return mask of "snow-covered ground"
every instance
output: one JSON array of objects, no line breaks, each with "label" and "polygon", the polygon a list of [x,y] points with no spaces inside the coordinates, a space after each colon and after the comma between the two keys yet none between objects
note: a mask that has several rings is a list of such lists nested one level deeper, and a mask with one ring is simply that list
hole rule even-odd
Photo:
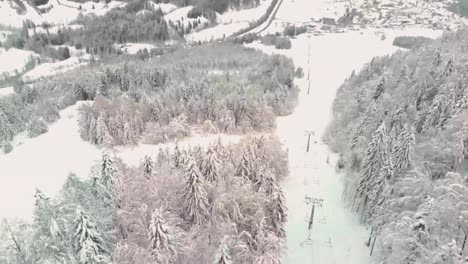
[{"label": "snow-covered ground", "polygon": [[23,217],[29,220],[33,211],[35,188],[39,188],[49,195],[54,195],[59,191],[67,176],[71,171],[81,177],[86,177],[95,160],[101,155],[101,151],[94,146],[85,142],[78,136],[77,111],[80,103],[61,111],[61,118],[55,123],[49,126],[49,131],[39,137],[23,140],[23,144],[15,147],[12,152],[0,156],[0,217]]},{"label": "snow-covered ground", "polygon": [[249,24],[257,20],[263,16],[266,12],[268,8],[271,4],[272,0],[265,0],[261,1],[260,5],[254,8],[241,10],[237,11],[230,11],[223,14],[217,16],[218,25],[195,32],[190,34],[186,36],[186,39],[191,42],[206,42],[214,40],[222,39],[230,36],[249,26]]},{"label": "snow-covered ground", "polygon": [[25,1],[24,2],[26,9],[24,13],[18,14],[15,9],[16,5],[13,1],[0,1],[0,25],[5,25],[15,27],[22,27],[23,23],[27,19],[33,21],[37,26],[45,22],[55,25],[56,24],[68,24],[77,18],[80,13],[84,15],[89,14],[94,14],[99,16],[103,15],[113,8],[117,7],[121,7],[125,5],[125,3],[118,1],[112,1],[107,4],[104,2],[91,2],[91,1],[80,4],[75,2],[64,0],[49,0],[49,3],[45,6],[40,6],[40,8],[50,7],[50,10],[42,14],[40,13]]},{"label": "snow-covered ground", "polygon": [[11,87],[5,87],[1,88],[0,86],[0,98],[14,93],[14,88],[10,86]]},{"label": "snow-covered ground", "polygon": [[22,50],[14,48],[8,49],[0,48],[0,74],[14,74],[15,71],[22,72],[26,64],[32,59],[39,56],[39,55],[31,51]]},{"label": "snow-covered ground", "polygon": [[91,59],[91,55],[87,54],[79,57],[71,57],[65,60],[56,62],[44,63],[39,65],[30,71],[26,72],[22,77],[24,81],[29,82],[42,78],[61,73],[63,73],[87,64]]},{"label": "snow-covered ground", "polygon": [[157,4],[151,1],[149,1],[150,4],[153,8],[155,10],[162,9],[160,10],[164,13],[162,14],[167,14],[177,9],[178,7],[176,5],[169,3],[161,3]]},{"label": "snow-covered ground", "polygon": [[152,49],[156,48],[156,46],[152,44],[140,43],[126,43],[124,44],[115,44],[115,46],[116,48],[121,50],[123,53],[132,54],[136,54],[140,51],[142,51],[145,49],[149,51]]}]

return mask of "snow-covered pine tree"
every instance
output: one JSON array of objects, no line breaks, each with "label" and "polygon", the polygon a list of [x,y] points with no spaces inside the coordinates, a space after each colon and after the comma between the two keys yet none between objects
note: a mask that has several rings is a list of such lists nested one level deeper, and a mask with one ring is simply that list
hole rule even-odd
[{"label": "snow-covered pine tree", "polygon": [[393,163],[391,157],[390,157],[385,160],[383,165],[381,169],[371,185],[371,190],[369,194],[369,199],[366,218],[368,219],[373,217],[378,211],[383,209],[382,207],[390,194],[387,190],[392,182],[394,177]]},{"label": "snow-covered pine tree", "polygon": [[186,184],[184,188],[182,193],[183,205],[183,217],[193,225],[203,224],[206,223],[209,214],[208,207],[208,203],[207,194],[202,185],[202,176],[194,162],[193,158],[190,158],[187,164],[186,175]]},{"label": "snow-covered pine tree", "polygon": [[148,227],[149,247],[153,256],[155,257],[158,262],[156,263],[170,263],[170,260],[176,256],[176,250],[171,240],[172,235],[169,229],[164,220],[163,215],[162,209],[156,209],[152,214],[150,223]]},{"label": "snow-covered pine tree", "polygon": [[173,156],[174,166],[177,168],[182,168],[186,165],[187,159],[187,155],[186,151],[181,151],[178,144],[176,143]]},{"label": "snow-covered pine tree", "polygon": [[110,134],[108,126],[106,122],[106,115],[104,114],[100,114],[96,122],[96,138],[95,140],[97,144],[111,144],[112,142],[112,137]]},{"label": "snow-covered pine tree", "polygon": [[12,126],[6,115],[3,111],[4,110],[0,109],[0,143],[2,143],[2,141],[9,141],[13,138],[14,134],[14,131]]},{"label": "snow-covered pine tree", "polygon": [[76,255],[77,259],[80,264],[90,264],[109,263],[108,253],[102,236],[97,229],[97,226],[90,220],[88,215],[78,208],[76,212],[76,217],[73,224],[73,229],[72,242],[74,252]]},{"label": "snow-covered pine tree", "polygon": [[248,145],[244,150],[241,160],[239,164],[236,172],[236,176],[240,177],[247,180],[254,181],[256,177],[255,175],[256,171],[256,164],[255,160],[256,160],[254,151],[252,145]]},{"label": "snow-covered pine tree", "polygon": [[142,166],[143,174],[148,178],[150,178],[152,174],[154,166],[154,162],[152,160],[150,156],[146,155],[145,154],[144,160],[142,164]]},{"label": "snow-covered pine tree", "polygon": [[221,163],[218,152],[217,151],[214,147],[210,147],[202,158],[201,167],[201,171],[206,180],[210,182],[215,182],[219,181],[220,177],[220,169]]},{"label": "snow-covered pine tree", "polygon": [[425,131],[432,127],[435,128],[439,127],[441,121],[445,106],[444,107],[443,97],[444,96],[440,95],[435,98],[435,99],[428,113],[425,117],[425,119],[422,132],[423,131]]},{"label": "snow-covered pine tree", "polygon": [[415,143],[415,138],[414,134],[408,126],[407,123],[403,128],[397,139],[397,141],[392,151],[392,158],[394,162],[395,167],[397,174],[401,170],[407,169],[411,166],[413,151],[413,147]]},{"label": "snow-covered pine tree", "polygon": [[451,59],[449,59],[444,70],[443,75],[446,77],[450,76],[454,71],[454,65],[452,57]]},{"label": "snow-covered pine tree", "polygon": [[113,188],[117,171],[117,170],[114,164],[113,160],[109,154],[104,152],[102,155],[101,166],[101,172],[100,183],[110,192]]},{"label": "snow-covered pine tree", "polygon": [[276,186],[273,191],[270,198],[271,199],[268,203],[269,221],[273,231],[279,238],[285,237],[285,233],[284,226],[286,222],[287,218],[287,208],[285,199],[284,194],[280,186]]},{"label": "snow-covered pine tree", "polygon": [[217,256],[216,256],[214,261],[213,264],[232,264],[230,252],[229,248],[226,241],[226,238],[224,238],[219,247]]},{"label": "snow-covered pine tree", "polygon": [[376,89],[375,93],[373,97],[374,100],[377,100],[381,95],[384,92],[385,88],[385,77],[382,77],[382,78]]},{"label": "snow-covered pine tree", "polygon": [[357,189],[356,195],[364,200],[364,206],[366,206],[368,199],[369,194],[371,190],[371,184],[375,177],[380,170],[384,162],[388,155],[388,142],[386,128],[385,123],[386,122],[382,121],[378,128],[377,128],[372,135],[372,139],[368,146],[366,151],[366,155],[363,160],[360,173],[360,177]]},{"label": "snow-covered pine tree", "polygon": [[437,49],[434,56],[433,65],[434,67],[438,67],[441,64],[442,60],[439,48],[438,51]]}]

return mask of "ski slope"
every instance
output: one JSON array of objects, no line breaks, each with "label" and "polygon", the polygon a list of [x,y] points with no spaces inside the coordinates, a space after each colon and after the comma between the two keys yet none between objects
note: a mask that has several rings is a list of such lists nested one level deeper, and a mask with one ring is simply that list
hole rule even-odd
[{"label": "ski slope", "polygon": [[[285,264],[308,263],[333,264],[349,263],[356,264],[377,263],[369,255],[371,249],[365,246],[370,231],[360,224],[356,214],[350,211],[342,197],[343,186],[342,175],[336,174],[335,165],[338,158],[321,139],[331,118],[331,107],[338,87],[353,70],[358,70],[375,56],[390,54],[399,49],[391,44],[395,36],[404,35],[423,35],[427,37],[438,37],[442,32],[416,28],[407,30],[373,29],[341,33],[329,33],[319,36],[304,34],[292,40],[292,50],[277,50],[270,46],[262,46],[259,42],[246,45],[269,53],[278,53],[291,57],[296,65],[304,68],[304,78],[297,80],[296,83],[300,89],[298,105],[293,114],[277,118],[277,134],[284,143],[289,152],[290,175],[281,183],[285,194],[289,211],[286,229],[287,237],[287,251],[284,257]],[[327,1],[317,1],[312,3],[305,0],[285,0],[277,15],[282,20],[294,21],[298,19],[307,20],[301,12],[307,6],[309,10],[328,10],[320,4],[327,4]],[[306,196],[323,200],[322,207],[316,207],[311,231],[307,230],[312,205],[305,204]],[[277,19],[264,33],[274,33],[282,23]],[[309,152],[306,152],[307,132],[312,134]],[[312,19],[321,16],[315,12],[311,12]],[[386,35],[385,41],[380,37]]]}]

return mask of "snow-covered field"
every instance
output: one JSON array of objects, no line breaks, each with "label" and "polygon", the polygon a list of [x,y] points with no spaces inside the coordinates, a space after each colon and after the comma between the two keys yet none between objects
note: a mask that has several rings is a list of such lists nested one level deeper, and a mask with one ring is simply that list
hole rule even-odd
[{"label": "snow-covered field", "polygon": [[8,49],[0,48],[0,74],[6,73],[7,74],[12,74],[16,72],[14,71],[22,72],[25,66],[32,58],[39,57],[39,55],[31,51],[22,50],[14,48]]},{"label": "snow-covered field", "polygon": [[0,88],[0,98],[14,93],[14,88],[10,86],[11,87],[6,87]]},{"label": "snow-covered field", "polygon": [[169,3],[161,3],[157,4],[153,2],[150,1],[149,3],[151,4],[154,10],[162,9],[160,10],[164,13],[162,14],[167,14],[177,9],[178,7],[176,5]]},{"label": "snow-covered field", "polygon": [[140,43],[126,43],[124,44],[115,44],[115,46],[118,50],[119,48],[123,53],[132,54],[136,54],[140,51],[144,50],[145,49],[149,51],[152,49],[156,48],[156,46],[152,44]]},{"label": "snow-covered field", "polygon": [[101,151],[96,147],[81,140],[78,133],[77,112],[80,103],[61,111],[61,118],[55,123],[49,126],[49,131],[39,137],[23,140],[23,144],[15,147],[12,152],[0,156],[0,217],[23,217],[29,220],[33,211],[35,188],[39,188],[49,195],[54,195],[59,191],[67,176],[71,171],[81,177],[86,177],[95,160],[99,158]]},{"label": "snow-covered field", "polygon": [[196,42],[200,41],[204,42],[221,39],[228,37],[249,26],[249,24],[257,20],[265,14],[272,1],[270,0],[261,1],[259,6],[254,8],[237,11],[233,11],[227,12],[217,17],[218,25],[195,32],[186,36],[187,41]]},{"label": "snow-covered field", "polygon": [[[18,14],[15,9],[16,5],[13,1],[0,1],[0,25],[5,25],[15,27],[22,27],[24,20],[28,19],[32,21],[37,25],[39,25],[45,22],[55,25],[58,24],[67,24],[76,19],[80,13],[84,15],[88,14],[103,15],[113,8],[124,6],[125,3],[117,1],[111,1],[108,5],[104,2],[91,2],[91,1],[80,4],[75,2],[64,0],[50,0],[46,7],[51,7],[50,10],[42,14],[28,4],[25,3],[26,9],[24,13]],[[42,8],[46,6],[41,6]]]},{"label": "snow-covered field", "polygon": [[28,82],[53,75],[66,72],[81,66],[87,65],[91,58],[91,55],[87,54],[79,57],[71,57],[65,60],[56,62],[44,63],[39,65],[30,71],[26,72],[23,76],[23,80]]}]

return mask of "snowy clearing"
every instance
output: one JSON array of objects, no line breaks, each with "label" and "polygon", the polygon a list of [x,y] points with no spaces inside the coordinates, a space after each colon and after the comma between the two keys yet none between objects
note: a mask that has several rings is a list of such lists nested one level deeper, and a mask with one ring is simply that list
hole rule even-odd
[{"label": "snowy clearing", "polygon": [[149,51],[152,49],[156,48],[156,46],[152,44],[140,43],[126,43],[124,44],[115,44],[115,46],[116,48],[121,50],[123,53],[132,54],[136,54],[140,51],[142,51],[145,49]]},{"label": "snowy clearing", "polygon": [[169,3],[161,3],[157,4],[151,1],[149,2],[154,9],[155,10],[162,9],[160,10],[164,13],[162,14],[167,14],[177,9],[178,7],[176,5]]},{"label": "snowy clearing", "polygon": [[63,73],[87,64],[91,58],[92,55],[86,54],[80,57],[71,57],[65,60],[57,62],[45,63],[39,65],[30,71],[26,72],[22,77],[24,81],[29,82],[42,78],[60,73]]},{"label": "snowy clearing", "polygon": [[254,8],[239,10],[233,10],[222,14],[217,17],[218,23],[222,24],[226,24],[242,22],[252,22],[256,20],[265,14],[268,8],[271,4],[272,0],[264,0],[260,2],[260,5]]},{"label": "snowy clearing", "polygon": [[22,50],[14,48],[7,50],[3,48],[0,48],[0,74],[14,74],[15,71],[22,72],[25,66],[30,60],[35,58],[40,56],[34,52],[30,51]]},{"label": "snowy clearing", "polygon": [[4,88],[0,88],[0,98],[6,96],[7,96],[14,93],[14,87],[2,87]]},{"label": "snowy clearing", "polygon": [[238,32],[243,29],[247,28],[251,23],[257,20],[263,16],[266,12],[272,1],[270,0],[266,0],[261,2],[259,6],[255,8],[242,10],[238,11],[231,11],[221,15],[218,15],[217,19],[219,24],[215,26],[201,30],[197,32],[192,33],[186,36],[187,41],[192,42],[199,42],[197,41],[206,42],[221,39],[228,37]]},{"label": "snowy clearing", "polygon": [[105,14],[113,8],[125,6],[125,3],[117,1],[111,1],[108,5],[104,2],[86,2],[82,4],[64,0],[49,0],[47,6],[51,9],[45,13],[41,14],[29,4],[25,3],[26,10],[23,14],[18,14],[15,9],[16,5],[13,1],[4,1],[0,2],[0,25],[6,25],[14,27],[22,27],[24,21],[27,19],[33,21],[37,26],[45,22],[55,25],[56,24],[68,24],[77,18],[79,14],[94,14],[98,16],[101,16]]},{"label": "snowy clearing", "polygon": [[27,219],[31,217],[33,210],[35,188],[39,188],[49,195],[55,195],[60,189],[69,172],[75,173],[80,177],[86,177],[95,160],[100,157],[101,151],[94,146],[82,140],[78,134],[77,109],[83,103],[79,103],[60,112],[61,118],[55,123],[49,126],[49,131],[39,137],[23,140],[23,144],[15,147],[11,153],[0,156],[0,166],[1,170],[0,187],[0,217],[21,217]]}]

